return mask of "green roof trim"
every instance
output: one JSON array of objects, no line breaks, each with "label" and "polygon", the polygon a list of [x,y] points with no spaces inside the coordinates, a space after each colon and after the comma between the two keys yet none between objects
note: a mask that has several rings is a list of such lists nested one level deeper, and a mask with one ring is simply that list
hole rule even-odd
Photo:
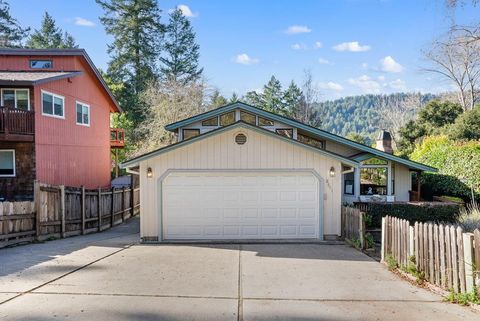
[{"label": "green roof trim", "polygon": [[236,109],[241,109],[258,115],[267,118],[281,122],[305,131],[315,136],[331,140],[336,142],[371,154],[377,156],[402,164],[410,168],[423,171],[437,172],[437,169],[417,162],[406,159],[378,150],[374,148],[325,131],[305,124],[290,118],[279,115],[242,102],[234,102],[186,119],[165,126],[165,129],[171,131],[175,131],[179,128],[189,125],[189,124],[211,118]]},{"label": "green roof trim", "polygon": [[359,166],[359,163],[353,160],[337,154],[305,144],[296,140],[280,135],[272,131],[255,126],[242,121],[238,121],[230,125],[218,128],[192,138],[175,143],[136,157],[120,164],[120,168],[125,168],[135,166],[140,162],[190,144],[227,131],[237,128],[245,128],[288,142],[319,153],[326,156],[336,159],[346,164],[353,166]]}]

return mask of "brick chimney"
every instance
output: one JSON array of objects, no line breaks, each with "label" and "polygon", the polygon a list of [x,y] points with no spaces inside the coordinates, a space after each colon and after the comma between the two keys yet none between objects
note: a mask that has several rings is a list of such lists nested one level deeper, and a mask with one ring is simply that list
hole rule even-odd
[{"label": "brick chimney", "polygon": [[383,151],[390,154],[393,154],[392,142],[392,138],[390,133],[386,130],[382,129],[377,138],[376,143],[376,149]]}]

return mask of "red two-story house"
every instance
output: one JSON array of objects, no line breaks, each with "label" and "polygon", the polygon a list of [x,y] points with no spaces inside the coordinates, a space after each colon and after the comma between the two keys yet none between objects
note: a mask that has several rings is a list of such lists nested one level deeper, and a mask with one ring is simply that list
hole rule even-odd
[{"label": "red two-story house", "polygon": [[71,186],[84,186],[88,188],[105,187],[110,185],[112,161],[111,156],[111,148],[123,147],[123,131],[110,128],[110,114],[122,111],[97,69],[85,51],[81,49],[0,49],[0,199],[17,199],[28,198],[33,195],[33,181],[37,180],[44,183]]}]

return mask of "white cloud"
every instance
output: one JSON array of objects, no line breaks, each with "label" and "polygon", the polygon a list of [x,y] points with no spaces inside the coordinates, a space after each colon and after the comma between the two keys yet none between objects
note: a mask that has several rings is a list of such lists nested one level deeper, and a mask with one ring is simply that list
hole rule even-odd
[{"label": "white cloud", "polygon": [[362,69],[368,69],[369,66],[368,63],[362,63],[361,65]]},{"label": "white cloud", "polygon": [[314,47],[316,49],[322,48],[323,44],[319,41],[316,41],[318,42],[315,42]]},{"label": "white cloud", "polygon": [[407,89],[405,81],[404,81],[400,79],[396,79],[388,84],[391,89],[399,91],[406,91]]},{"label": "white cloud", "polygon": [[334,50],[339,51],[361,52],[367,51],[371,49],[372,48],[368,45],[360,45],[358,41],[355,41],[351,42],[346,42],[338,44],[333,47]]},{"label": "white cloud", "polygon": [[176,7],[181,10],[183,15],[186,17],[188,17],[192,18],[198,16],[198,13],[194,13],[187,5],[181,4]]},{"label": "white cloud", "polygon": [[75,17],[74,24],[80,26],[91,27],[95,27],[96,24],[93,22],[84,18],[79,17]]},{"label": "white cloud", "polygon": [[334,91],[338,92],[343,91],[344,88],[339,83],[331,82],[325,82],[327,83],[322,82],[317,85],[322,89],[325,89]]},{"label": "white cloud", "polygon": [[352,78],[348,79],[349,84],[350,84],[361,89],[364,93],[372,93],[377,94],[381,92],[381,84],[376,81],[372,79],[368,76],[367,75],[363,75],[357,78]]},{"label": "white cloud", "polygon": [[306,50],[307,48],[307,46],[305,44],[301,43],[296,43],[292,45],[291,48],[295,50]]},{"label": "white cloud", "polygon": [[320,64],[324,64],[328,65],[332,63],[328,60],[323,58],[319,58],[318,61]]},{"label": "white cloud", "polygon": [[380,64],[381,68],[382,71],[394,73],[398,73],[403,71],[403,66],[401,65],[397,62],[390,56],[386,56],[386,57],[380,60]]},{"label": "white cloud", "polygon": [[239,64],[248,65],[255,64],[259,62],[259,59],[250,57],[248,54],[244,53],[240,54],[239,54],[234,58],[234,62],[235,62]]},{"label": "white cloud", "polygon": [[289,27],[284,31],[285,33],[290,35],[295,34],[305,33],[309,33],[312,31],[308,26],[302,25],[293,25]]},{"label": "white cloud", "polygon": [[386,79],[386,77],[382,75],[381,75],[377,77],[378,80],[384,82]]}]

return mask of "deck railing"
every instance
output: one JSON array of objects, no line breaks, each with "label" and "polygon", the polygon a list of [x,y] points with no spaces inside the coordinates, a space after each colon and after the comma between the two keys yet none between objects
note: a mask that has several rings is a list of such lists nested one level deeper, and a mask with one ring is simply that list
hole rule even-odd
[{"label": "deck railing", "polygon": [[124,129],[118,128],[110,128],[110,144],[111,148],[123,148],[125,145],[125,141],[124,143],[125,138],[125,134]]},{"label": "deck railing", "polygon": [[6,136],[11,135],[34,135],[34,112],[30,111],[13,108],[5,107],[0,107],[0,133]]}]

